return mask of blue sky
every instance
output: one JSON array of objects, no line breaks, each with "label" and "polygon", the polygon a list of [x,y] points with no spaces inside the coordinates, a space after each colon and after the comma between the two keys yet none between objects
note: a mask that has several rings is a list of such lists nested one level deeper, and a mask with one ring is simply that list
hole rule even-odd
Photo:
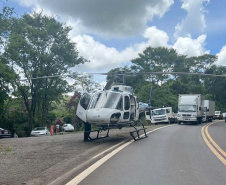
[{"label": "blue sky", "polygon": [[[46,14],[57,16],[58,20],[74,27],[70,34],[71,40],[77,43],[78,54],[91,61],[74,70],[82,72],[106,72],[113,68],[130,65],[130,61],[138,56],[146,47],[150,46],[155,47],[162,46],[176,49],[179,54],[191,56],[198,56],[206,53],[217,55],[218,57],[217,65],[226,65],[226,1],[218,0],[122,0],[35,0],[9,0],[8,5],[14,7],[19,17],[25,13],[35,11],[41,11]],[[0,0],[1,4],[5,0]]]}]

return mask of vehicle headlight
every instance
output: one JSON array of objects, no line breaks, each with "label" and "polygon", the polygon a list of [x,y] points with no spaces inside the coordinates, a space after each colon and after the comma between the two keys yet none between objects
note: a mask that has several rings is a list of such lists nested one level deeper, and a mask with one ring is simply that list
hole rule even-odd
[{"label": "vehicle headlight", "polygon": [[112,114],[112,115],[110,119],[110,123],[113,124],[117,123],[119,120],[121,116],[121,113],[116,113]]}]

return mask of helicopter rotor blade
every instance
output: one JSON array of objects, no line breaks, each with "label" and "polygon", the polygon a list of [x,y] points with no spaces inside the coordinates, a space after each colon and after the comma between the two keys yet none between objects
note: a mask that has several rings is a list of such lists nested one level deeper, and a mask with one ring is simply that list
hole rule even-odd
[{"label": "helicopter rotor blade", "polygon": [[226,75],[210,74],[201,73],[185,72],[140,72],[134,73],[136,72],[128,73],[122,73],[112,72],[104,73],[99,72],[101,73],[84,73],[70,74],[60,75],[44,76],[31,78],[21,79],[19,81],[37,80],[39,79],[52,78],[63,77],[63,78],[72,76],[77,75],[84,75],[88,74],[93,75],[113,75],[117,76],[121,75],[128,76],[135,76],[140,74],[153,75],[186,75],[206,76],[215,77],[226,77]]}]

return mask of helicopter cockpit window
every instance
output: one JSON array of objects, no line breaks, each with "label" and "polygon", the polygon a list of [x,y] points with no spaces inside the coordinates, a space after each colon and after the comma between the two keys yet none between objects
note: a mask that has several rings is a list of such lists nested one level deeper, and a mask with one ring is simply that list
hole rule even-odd
[{"label": "helicopter cockpit window", "polygon": [[90,101],[91,98],[89,94],[85,93],[81,99],[80,101],[80,105],[86,110]]},{"label": "helicopter cockpit window", "polygon": [[122,97],[121,97],[117,105],[116,109],[121,110],[122,110],[123,106],[122,105]]},{"label": "helicopter cockpit window", "polygon": [[95,108],[97,103],[100,98],[101,94],[99,91],[98,93],[97,93],[93,96],[92,101],[90,105],[89,109],[94,109]]},{"label": "helicopter cockpit window", "polygon": [[124,99],[125,103],[124,101],[124,108],[125,110],[129,110],[130,106],[130,101],[128,96],[125,96]]},{"label": "helicopter cockpit window", "polygon": [[116,109],[120,100],[121,96],[122,95],[118,93],[108,92],[109,93],[104,94],[106,93],[102,93],[99,99],[96,104],[95,108],[105,108]]}]

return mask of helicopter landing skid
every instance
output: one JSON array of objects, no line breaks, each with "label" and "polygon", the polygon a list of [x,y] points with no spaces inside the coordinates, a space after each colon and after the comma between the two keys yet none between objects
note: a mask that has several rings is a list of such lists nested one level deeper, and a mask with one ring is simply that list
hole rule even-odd
[{"label": "helicopter landing skid", "polygon": [[[91,141],[104,138],[109,137],[108,133],[109,135],[109,130],[111,129],[107,129],[103,131],[107,131],[107,134],[105,136],[101,136],[101,138],[99,135],[103,130],[104,129],[100,128],[99,129],[88,131],[84,131],[88,134],[88,138],[85,140],[83,141]],[[97,134],[95,138],[93,138],[89,135],[93,132],[97,132]]]},{"label": "helicopter landing skid", "polygon": [[[137,129],[134,125],[130,124],[130,126],[134,128],[135,130],[130,132],[130,134],[134,140],[135,141],[146,138],[147,137],[148,137],[146,133],[146,129],[148,128],[145,128],[143,123],[139,121],[138,120],[139,124],[140,122],[143,128],[139,129]],[[140,132],[144,133],[143,134],[143,136],[140,135]],[[133,134],[136,133],[136,135]]]}]

